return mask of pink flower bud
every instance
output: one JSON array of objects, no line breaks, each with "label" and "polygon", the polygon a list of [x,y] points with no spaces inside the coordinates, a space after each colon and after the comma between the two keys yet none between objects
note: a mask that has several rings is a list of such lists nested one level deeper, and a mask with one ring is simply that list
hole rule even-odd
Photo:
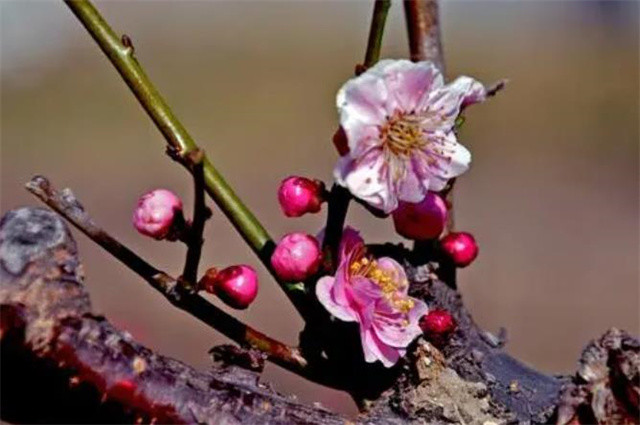
[{"label": "pink flower bud", "polygon": [[446,224],[448,216],[447,206],[444,200],[438,195],[432,192],[428,192],[424,199],[418,203],[399,202],[399,206],[393,213],[393,220],[396,231],[401,235],[409,239],[416,240],[423,240],[436,238],[440,236]]},{"label": "pink flower bud", "polygon": [[461,268],[469,265],[478,256],[478,247],[474,238],[470,233],[464,232],[452,232],[441,240],[441,245],[443,250],[451,259],[456,266]]},{"label": "pink flower bud", "polygon": [[312,236],[302,233],[291,233],[284,236],[277,246],[271,258],[271,264],[278,277],[282,280],[288,282],[304,281],[318,271],[322,258],[320,247],[318,241]]},{"label": "pink flower bud", "polygon": [[169,233],[177,213],[182,210],[182,202],[179,197],[172,192],[165,189],[156,189],[145,194],[139,199],[133,214],[133,225],[140,233],[154,238],[160,240],[165,238]]},{"label": "pink flower bud", "polygon": [[420,319],[420,326],[426,336],[431,337],[440,337],[445,336],[454,331],[457,326],[455,320],[449,312],[441,309],[431,311]]},{"label": "pink flower bud", "polygon": [[288,217],[298,217],[308,213],[315,213],[320,211],[321,205],[324,200],[323,195],[324,185],[319,181],[297,176],[291,176],[282,181],[278,191],[278,199],[283,213]]},{"label": "pink flower bud", "polygon": [[256,298],[258,290],[258,280],[256,272],[251,266],[245,265],[235,265],[226,268],[220,271],[214,268],[208,269],[199,283],[200,287],[208,292],[217,295],[223,302],[232,307],[238,309],[246,309],[253,301]]}]

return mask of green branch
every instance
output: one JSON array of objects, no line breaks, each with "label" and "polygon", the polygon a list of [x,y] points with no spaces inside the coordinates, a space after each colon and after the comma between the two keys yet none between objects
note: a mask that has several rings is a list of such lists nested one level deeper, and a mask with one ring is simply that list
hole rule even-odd
[{"label": "green branch", "polygon": [[364,66],[367,68],[372,66],[379,60],[380,56],[385,25],[389,9],[391,5],[391,0],[375,0],[374,9],[372,19],[365,57]]},{"label": "green branch", "polygon": [[[148,77],[134,56],[134,48],[128,36],[119,37],[108,24],[89,0],[64,0],[67,5],[95,40],[117,70],[162,134],[171,148],[183,155],[199,148],[191,136],[172,111]],[[239,233],[271,272],[270,259],[274,244],[268,233],[254,215],[240,199],[206,156],[203,159],[204,180],[206,191],[231,222]],[[299,294],[289,290],[282,282],[278,282],[301,315],[305,316],[304,300]]]}]

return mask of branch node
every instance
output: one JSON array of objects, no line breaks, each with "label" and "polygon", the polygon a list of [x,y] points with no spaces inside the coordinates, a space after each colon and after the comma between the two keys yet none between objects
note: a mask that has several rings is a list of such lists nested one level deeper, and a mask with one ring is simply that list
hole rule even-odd
[{"label": "branch node", "polygon": [[244,348],[228,344],[221,345],[215,346],[208,351],[215,365],[226,365],[233,364],[256,373],[261,374],[264,369],[266,359],[266,355],[262,352],[254,348]]},{"label": "branch node", "polygon": [[126,33],[121,36],[121,40],[122,44],[125,48],[125,54],[131,56],[134,54],[135,50],[132,40]]}]

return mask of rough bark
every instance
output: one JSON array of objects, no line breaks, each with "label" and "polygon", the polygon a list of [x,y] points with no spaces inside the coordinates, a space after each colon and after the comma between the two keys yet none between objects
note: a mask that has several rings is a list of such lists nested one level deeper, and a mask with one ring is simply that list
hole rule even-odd
[{"label": "rough bark", "polygon": [[[258,380],[260,367],[252,353],[234,347],[219,347],[214,351],[218,362],[209,372],[199,372],[181,362],[157,354],[132,340],[131,336],[113,327],[104,317],[93,315],[73,237],[59,216],[45,209],[24,208],[7,213],[0,223],[0,291],[2,359],[1,419],[11,422],[88,423],[126,423],[137,422],[235,424],[343,424],[351,421],[321,408],[303,405],[275,392]],[[560,378],[543,375],[502,352],[502,340],[479,329],[463,306],[459,293],[438,279],[436,265],[442,261],[435,252],[409,252],[398,246],[385,245],[371,248],[404,261],[412,281],[413,295],[423,297],[430,305],[448,309],[457,319],[458,329],[447,341],[415,341],[406,360],[391,370],[358,362],[358,354],[330,374],[352,369],[353,382],[352,393],[363,408],[363,414],[351,423],[371,424],[502,423],[588,423],[633,423],[637,421],[639,392],[639,341],[619,331],[612,330],[586,348],[576,376]],[[339,337],[349,336],[355,329],[346,325]],[[351,349],[348,340],[342,340],[345,349]]]},{"label": "rough bark", "polygon": [[225,365],[205,373],[197,371],[181,362],[156,354],[132,340],[130,335],[115,328],[103,317],[92,314],[89,296],[83,284],[83,275],[75,244],[65,224],[55,213],[43,209],[23,208],[6,213],[0,224],[0,303],[2,315],[2,406],[1,415],[3,420],[22,423],[46,422],[51,423],[129,423],[136,422],[234,424],[344,424],[346,420],[323,409],[302,405],[276,393],[257,381],[257,375],[233,365]]}]

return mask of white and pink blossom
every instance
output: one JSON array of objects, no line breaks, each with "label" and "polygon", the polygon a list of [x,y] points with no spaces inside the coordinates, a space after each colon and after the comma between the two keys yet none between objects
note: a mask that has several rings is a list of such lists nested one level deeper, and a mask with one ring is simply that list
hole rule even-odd
[{"label": "white and pink blossom", "polygon": [[339,264],[335,276],[326,276],[318,280],[316,294],[320,302],[332,315],[341,320],[358,323],[365,360],[369,362],[381,361],[385,367],[391,367],[406,354],[406,348],[422,331],[419,325],[419,319],[429,311],[425,302],[408,295],[408,279],[402,266],[390,257],[383,257],[375,259],[368,254],[363,240],[355,230],[347,228],[344,232],[339,251]]},{"label": "white and pink blossom", "polygon": [[419,203],[429,191],[441,191],[449,180],[462,174],[470,167],[471,153],[459,143],[453,129],[460,110],[471,104],[483,101],[487,95],[483,85],[474,79],[463,76],[445,86],[441,72],[430,62],[413,62],[406,60],[382,60],[363,74],[346,82],[337,94],[337,105],[340,116],[340,126],[347,144],[341,150],[345,153],[339,160],[334,172],[337,183],[348,189],[353,195],[386,213],[392,212],[400,201]]}]

